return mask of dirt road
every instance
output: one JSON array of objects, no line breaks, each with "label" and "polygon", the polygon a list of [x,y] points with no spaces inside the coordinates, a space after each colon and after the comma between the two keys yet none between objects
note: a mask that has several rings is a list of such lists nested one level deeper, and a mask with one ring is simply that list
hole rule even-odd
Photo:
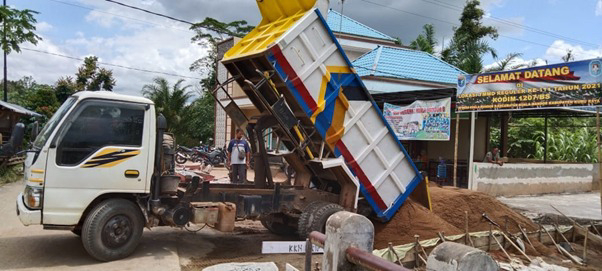
[{"label": "dirt road", "polygon": [[[24,186],[20,183],[12,183],[0,187],[0,270],[36,270],[40,269],[65,271],[72,270],[142,270],[146,271],[161,270],[200,270],[206,266],[226,262],[236,262],[255,261],[259,262],[274,261],[282,269],[286,261],[302,268],[303,255],[261,255],[261,242],[265,240],[287,240],[287,238],[273,235],[266,231],[259,222],[237,222],[237,227],[234,233],[223,233],[207,228],[195,233],[173,228],[156,228],[152,230],[145,230],[140,245],[134,254],[127,259],[106,263],[101,263],[88,256],[77,236],[68,231],[57,231],[43,230],[41,226],[23,226],[17,218],[15,210],[15,199]],[[295,240],[291,236],[288,240]]]}]

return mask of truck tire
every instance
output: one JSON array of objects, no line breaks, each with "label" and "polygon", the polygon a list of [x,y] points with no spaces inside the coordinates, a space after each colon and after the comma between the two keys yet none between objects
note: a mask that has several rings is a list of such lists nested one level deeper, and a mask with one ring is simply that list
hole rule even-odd
[{"label": "truck tire", "polygon": [[125,258],[134,252],[140,240],[143,230],[144,222],[144,218],[138,206],[126,199],[109,199],[97,205],[86,218],[82,228],[82,242],[85,249],[91,256],[100,261],[110,261]]},{"label": "truck tire", "polygon": [[295,228],[286,223],[277,222],[277,220],[276,216],[284,216],[281,220],[287,221],[289,218],[282,214],[269,214],[271,215],[263,216],[260,220],[262,225],[271,232],[277,235],[286,236],[295,234],[296,230]]},{"label": "truck tire", "polygon": [[308,237],[310,233],[309,228],[312,223],[314,216],[315,209],[322,205],[326,204],[328,203],[320,201],[316,201],[307,205],[304,209],[299,218],[297,232],[300,238],[300,239],[304,240]]},{"label": "truck tire", "polygon": [[[340,211],[345,210],[340,205],[333,203],[323,202],[319,202],[314,205],[312,204],[308,205],[307,212],[304,211],[302,216],[306,213],[307,219],[307,220],[302,222],[300,217],[299,230],[299,236],[303,239],[307,238],[312,231],[316,231],[320,232],[325,233],[325,229],[326,223],[329,217],[333,214]],[[303,231],[302,224],[303,222],[306,226],[304,227],[306,231]]]}]

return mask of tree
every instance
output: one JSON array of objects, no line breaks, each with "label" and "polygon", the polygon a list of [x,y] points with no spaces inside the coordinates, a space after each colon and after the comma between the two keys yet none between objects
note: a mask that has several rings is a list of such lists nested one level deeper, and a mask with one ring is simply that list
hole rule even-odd
[{"label": "tree", "polygon": [[409,45],[411,49],[418,50],[426,52],[430,54],[434,54],[437,43],[434,36],[435,34],[434,28],[432,24],[425,24],[423,27],[423,33],[418,35],[418,37],[413,41]]},{"label": "tree", "polygon": [[538,63],[534,60],[528,65],[524,63],[515,65],[512,64],[516,61],[516,59],[523,55],[520,53],[513,52],[515,53],[511,53],[507,54],[505,58],[497,62],[495,66],[486,70],[488,72],[502,71],[510,69],[517,69],[532,65],[534,63]]},{"label": "tree", "polygon": [[189,91],[190,85],[183,86],[184,80],[180,78],[172,87],[165,78],[155,77],[152,84],[143,85],[142,94],[154,102],[157,113],[163,114],[167,121],[167,131],[175,134],[179,141],[184,141],[188,140],[192,137],[187,132],[187,126],[189,125],[192,118],[190,114],[190,106],[188,103],[192,95]]},{"label": "tree", "polygon": [[49,118],[58,108],[60,104],[56,98],[54,90],[52,86],[44,84],[39,84],[31,77],[24,77],[16,81],[8,81],[8,90],[9,102],[19,105],[43,115]]},{"label": "tree", "polygon": [[567,49],[566,53],[567,54],[563,56],[562,59],[565,62],[569,62],[574,60],[575,58],[572,50],[571,49]]},{"label": "tree", "polygon": [[8,54],[14,51],[19,52],[21,51],[20,44],[25,42],[29,42],[36,45],[38,41],[42,39],[42,38],[33,32],[36,30],[35,24],[37,21],[33,15],[39,13],[28,9],[20,10],[14,9],[8,6],[0,6],[0,21],[3,25],[1,34],[3,38],[1,44],[2,50]]},{"label": "tree", "polygon": [[216,81],[217,53],[217,44],[225,39],[224,35],[234,37],[242,37],[251,31],[254,27],[247,24],[247,22],[243,20],[234,21],[229,23],[225,23],[209,17],[208,17],[202,22],[194,24],[189,28],[195,32],[195,34],[190,41],[208,49],[208,55],[193,62],[190,67],[190,71],[198,71],[205,75],[204,79],[200,81],[204,91],[212,90],[215,86]]},{"label": "tree", "polygon": [[456,28],[452,40],[447,48],[443,50],[442,55],[443,60],[469,73],[477,73],[481,71],[482,67],[482,58],[485,53],[490,53],[492,57],[497,58],[497,52],[483,39],[489,37],[495,40],[498,36],[497,30],[493,27],[489,26],[483,26],[481,21],[485,13],[479,6],[480,0],[468,0],[463,10],[460,20],[461,24],[460,27]]},{"label": "tree", "polygon": [[84,58],[84,62],[78,69],[74,77],[68,76],[59,78],[55,84],[55,88],[56,96],[60,103],[64,102],[67,98],[76,92],[85,90],[90,91],[100,91],[98,90],[112,91],[116,83],[112,71],[98,66],[98,57],[94,56],[91,56]]},{"label": "tree", "polygon": [[112,71],[98,66],[98,57],[94,56],[84,58],[84,64],[78,68],[75,79],[75,84],[77,89],[80,90],[97,91],[101,90],[112,91],[115,84],[115,81],[113,77]]},{"label": "tree", "polygon": [[23,10],[19,10],[6,6],[0,6],[0,21],[3,26],[0,34],[2,35],[1,46],[4,53],[4,69],[3,78],[4,102],[8,99],[7,56],[12,51],[21,52],[20,45],[25,42],[29,42],[35,45],[42,38],[32,31],[36,30],[35,24],[37,21],[34,16],[37,12],[27,9]]}]

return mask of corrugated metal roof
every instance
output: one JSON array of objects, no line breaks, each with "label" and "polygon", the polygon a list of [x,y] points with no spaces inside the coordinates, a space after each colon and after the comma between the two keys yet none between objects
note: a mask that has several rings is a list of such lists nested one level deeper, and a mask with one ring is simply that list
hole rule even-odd
[{"label": "corrugated metal roof", "polygon": [[357,72],[361,76],[366,76],[371,75],[375,76],[424,81],[449,84],[456,84],[458,75],[466,73],[454,66],[428,53],[420,51],[408,49],[383,46],[379,46],[355,60],[353,64]]},{"label": "corrugated metal roof", "polygon": [[[380,39],[394,41],[396,40],[394,38],[370,27],[359,22],[331,9],[330,9],[328,13],[327,19],[327,23],[333,32],[337,32],[341,33]],[[342,27],[340,26],[342,21]]]},{"label": "corrugated metal roof", "polygon": [[27,109],[18,105],[6,102],[0,100],[0,106],[12,111],[20,114],[33,116],[36,117],[41,117],[42,115],[35,112]]}]

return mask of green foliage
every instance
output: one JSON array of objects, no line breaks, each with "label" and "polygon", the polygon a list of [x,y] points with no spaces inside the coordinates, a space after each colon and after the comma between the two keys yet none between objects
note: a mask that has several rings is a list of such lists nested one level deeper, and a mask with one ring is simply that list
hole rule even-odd
[{"label": "green foliage", "polygon": [[487,36],[495,40],[498,36],[498,32],[494,27],[488,26],[483,26],[481,21],[485,13],[479,6],[480,4],[480,0],[468,0],[460,18],[461,26],[455,31],[454,36],[457,37],[465,37],[469,39],[465,42],[477,41]]},{"label": "green foliage", "polygon": [[519,69],[524,67],[528,65],[524,64],[520,64],[514,65],[513,64],[516,60],[518,58],[523,55],[521,54],[523,53],[519,53],[513,52],[515,53],[511,53],[507,54],[505,58],[496,63],[496,66],[495,66],[485,71],[490,72],[502,71],[510,69]]},{"label": "green foliage", "polygon": [[461,24],[459,28],[455,29],[454,35],[448,47],[442,51],[441,55],[443,60],[469,73],[479,73],[483,70],[482,59],[484,54],[489,53],[496,59],[497,53],[483,38],[488,37],[496,40],[498,36],[497,30],[493,27],[489,26],[483,26],[481,22],[485,12],[479,6],[481,1],[475,0],[468,0],[460,18]]},{"label": "green foliage", "polygon": [[53,115],[60,105],[56,96],[54,90],[51,86],[45,85],[38,85],[32,92],[28,98],[28,100],[25,104],[26,107],[31,109],[49,118]]},{"label": "green foliage", "polygon": [[99,91],[100,90],[112,91],[115,84],[115,81],[111,70],[106,69],[98,67],[98,57],[94,56],[89,56],[84,59],[83,65],[79,67],[75,77],[75,89],[78,90]]},{"label": "green foliage", "polygon": [[200,140],[209,144],[209,139],[213,137],[215,125],[214,120],[214,104],[215,102],[212,96],[205,92],[201,97],[193,102],[190,106],[190,111],[189,116],[191,119],[187,128],[187,132],[190,138],[190,145],[196,144]]},{"label": "green foliage", "polygon": [[60,103],[64,102],[68,97],[76,92],[85,90],[90,91],[100,91],[98,90],[112,91],[116,83],[112,71],[98,66],[98,57],[94,56],[90,56],[85,58],[84,59],[84,63],[79,67],[75,77],[68,76],[59,78],[55,85],[56,96]]},{"label": "green foliage", "polygon": [[7,166],[0,167],[0,185],[4,184],[18,181],[22,180],[23,176],[23,167],[20,163],[19,165]]},{"label": "green foliage", "polygon": [[75,93],[75,88],[76,90],[75,84],[72,77],[68,76],[66,77],[62,77],[56,82],[55,87],[55,94],[58,100],[61,104],[70,96]]},{"label": "green foliage", "polygon": [[39,84],[31,77],[24,77],[17,81],[8,81],[8,101],[15,104],[20,105],[26,108],[41,114],[48,118],[56,111],[60,105],[55,95],[54,89],[49,85],[43,84]]},{"label": "green foliage", "polygon": [[434,36],[435,32],[434,28],[432,24],[425,24],[423,27],[423,33],[418,36],[415,40],[411,42],[409,46],[411,49],[423,51],[432,54],[435,52],[435,47],[437,43]]},{"label": "green foliage", "polygon": [[[592,118],[550,118],[547,139],[547,160],[587,163],[597,163],[597,149],[596,145],[597,141],[595,129],[595,120]],[[508,135],[510,144],[508,154],[510,157],[521,158],[528,158],[544,160],[545,147],[544,118],[522,118],[513,120],[508,131]]]},{"label": "green foliage", "polygon": [[190,125],[191,117],[190,112],[191,108],[188,102],[192,95],[189,91],[190,85],[182,86],[184,80],[178,80],[172,87],[166,79],[160,77],[156,77],[151,84],[144,85],[142,89],[143,95],[154,102],[157,113],[163,114],[167,121],[167,131],[175,134],[176,138],[180,141],[185,141],[190,139],[190,136],[187,132],[187,126]]},{"label": "green foliage", "polygon": [[255,27],[248,25],[246,21],[242,20],[225,23],[216,20],[212,18],[206,18],[203,22],[195,24],[190,29],[196,32],[191,41],[207,49],[207,55],[193,62],[190,67],[190,71],[196,71],[200,73],[204,76],[200,83],[201,89],[199,92],[201,96],[189,105],[187,118],[191,118],[184,129],[186,137],[177,139],[181,144],[196,144],[200,139],[208,143],[214,132],[214,101],[212,96],[207,92],[212,90],[216,87],[217,79],[216,71],[218,59],[217,44],[225,39],[224,35],[235,37],[243,37]]},{"label": "green foliage", "polygon": [[36,29],[35,24],[37,22],[34,16],[38,12],[28,9],[20,10],[14,9],[8,6],[0,6],[0,23],[5,27],[1,27],[0,37],[7,37],[2,39],[1,44],[2,50],[10,54],[12,51],[21,52],[20,45],[25,42],[29,42],[36,45],[38,41],[42,39],[42,38],[34,33]]}]

